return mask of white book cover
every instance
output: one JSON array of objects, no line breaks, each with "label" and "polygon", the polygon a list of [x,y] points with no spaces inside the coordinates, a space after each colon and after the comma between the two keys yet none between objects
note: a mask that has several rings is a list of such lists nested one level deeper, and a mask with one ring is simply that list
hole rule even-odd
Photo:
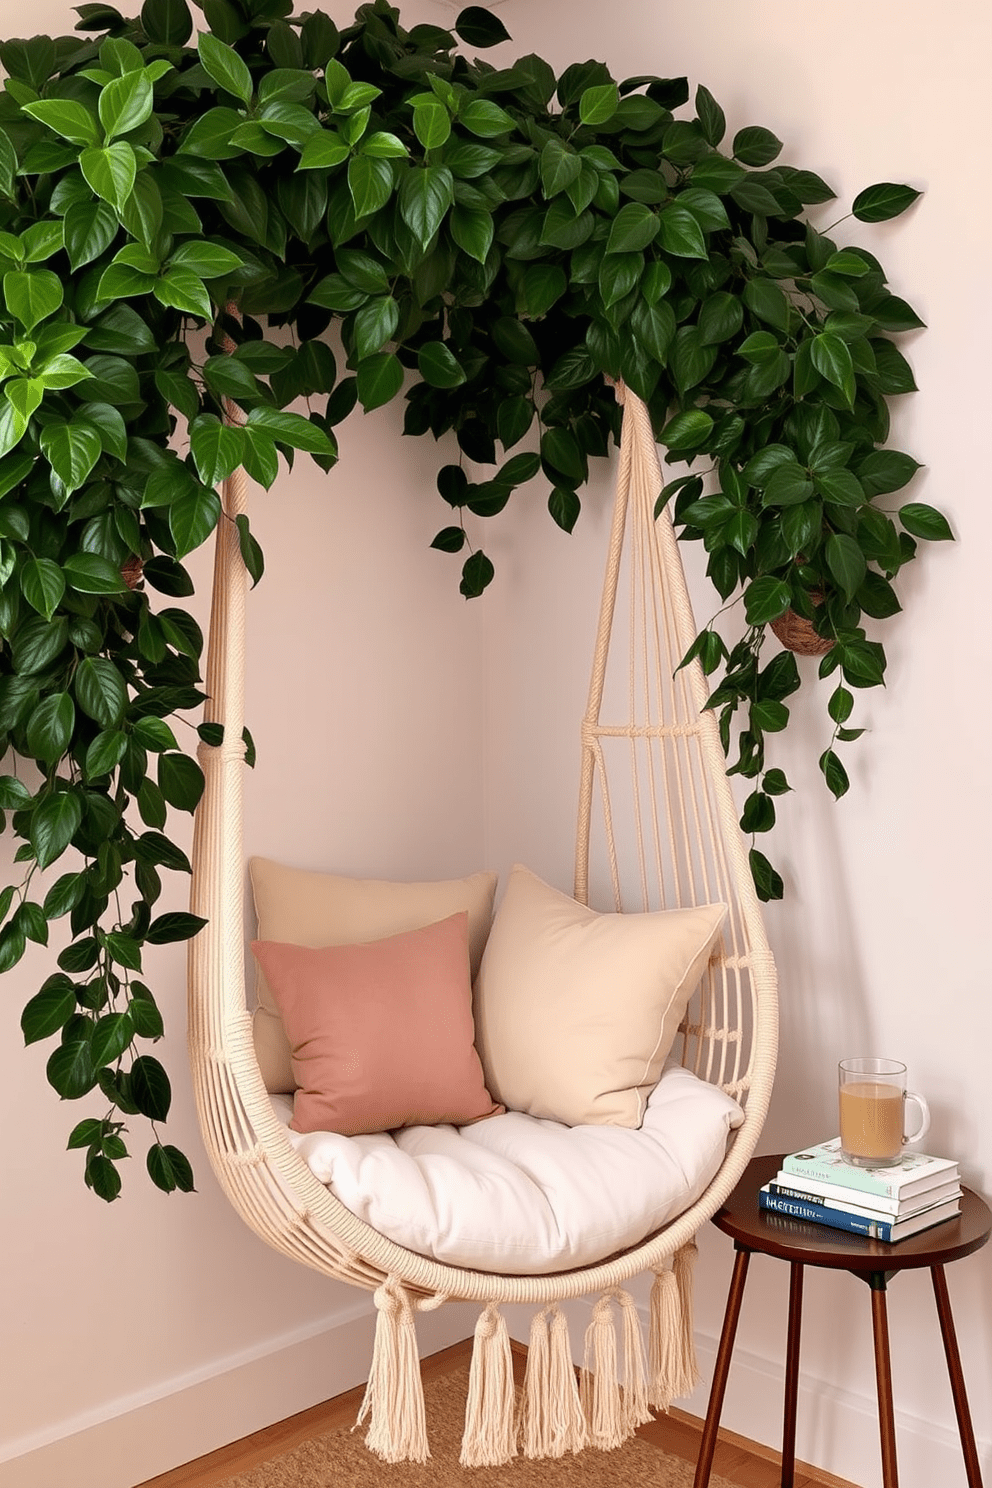
[{"label": "white book cover", "polygon": [[889,1199],[780,1171],[769,1185],[771,1191],[782,1196],[809,1197],[829,1207],[855,1212],[866,1216],[892,1219],[908,1217],[934,1205],[961,1196],[961,1188],[956,1179],[936,1185],[914,1196],[902,1199]]}]

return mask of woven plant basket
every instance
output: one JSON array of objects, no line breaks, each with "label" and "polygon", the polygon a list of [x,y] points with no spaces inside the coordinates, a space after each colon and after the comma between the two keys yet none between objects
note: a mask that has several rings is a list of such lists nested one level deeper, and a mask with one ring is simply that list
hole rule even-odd
[{"label": "woven plant basket", "polygon": [[[817,633],[811,621],[789,609],[778,619],[771,622],[771,629],[783,646],[796,654],[807,656],[816,656],[823,655],[831,649],[834,640],[822,636]],[[810,598],[814,604],[819,604],[824,596],[818,591],[811,591]]]}]

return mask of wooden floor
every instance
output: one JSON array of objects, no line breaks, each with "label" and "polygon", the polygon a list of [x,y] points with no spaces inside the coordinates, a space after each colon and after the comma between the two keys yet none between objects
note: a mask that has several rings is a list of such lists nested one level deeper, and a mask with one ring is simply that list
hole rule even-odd
[{"label": "wooden floor", "polygon": [[[365,1389],[361,1387],[291,1417],[194,1461],[138,1485],[134,1488],[215,1488],[227,1479],[261,1465],[309,1439],[353,1423]],[[770,1449],[727,1431],[721,1431],[712,1470],[740,1488],[780,1488],[779,1455]],[[702,1420],[674,1408],[668,1414],[639,1429],[638,1435],[674,1456],[693,1463],[697,1460]],[[471,1340],[466,1340],[423,1361],[424,1381],[446,1374],[471,1357]],[[797,1461],[794,1488],[857,1488],[844,1480]],[[522,1379],[525,1349],[514,1344],[515,1366]]]}]

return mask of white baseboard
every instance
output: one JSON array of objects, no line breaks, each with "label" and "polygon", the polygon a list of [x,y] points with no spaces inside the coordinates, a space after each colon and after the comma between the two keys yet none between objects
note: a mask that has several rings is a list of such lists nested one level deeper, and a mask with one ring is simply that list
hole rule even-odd
[{"label": "white baseboard", "polygon": [[[809,1375],[801,1370],[798,1408],[796,1457],[864,1488],[881,1488],[881,1464],[876,1400]],[[771,1361],[738,1346],[734,1350],[721,1424],[727,1429],[780,1451],[784,1389],[784,1362]],[[965,1483],[961,1443],[956,1429],[897,1409],[895,1415],[900,1488],[954,1488]],[[717,1339],[696,1334],[697,1351],[703,1382],[689,1399],[677,1402],[680,1408],[699,1416],[705,1416],[717,1349]],[[978,1440],[977,1449],[986,1482],[992,1481],[992,1442]],[[952,1407],[942,1359],[935,1361],[935,1388],[946,1390],[948,1412]]]},{"label": "white baseboard", "polygon": [[[100,1415],[66,1421],[58,1436],[26,1438],[8,1443],[0,1470],[1,1488],[128,1488],[348,1390],[365,1381],[371,1354],[375,1317],[371,1297],[363,1296],[359,1302],[290,1334],[266,1340],[250,1351],[199,1368],[183,1378],[164,1381],[158,1391],[111,1401]],[[479,1308],[466,1305],[452,1305],[417,1317],[417,1330],[421,1353],[424,1357],[472,1335]]]}]

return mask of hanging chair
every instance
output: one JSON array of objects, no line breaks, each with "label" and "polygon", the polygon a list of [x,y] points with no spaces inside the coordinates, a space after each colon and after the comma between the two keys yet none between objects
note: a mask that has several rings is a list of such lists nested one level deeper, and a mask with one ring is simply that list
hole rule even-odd
[{"label": "hanging chair", "polygon": [[[729,1196],[753,1153],[770,1098],[777,1042],[776,976],[748,866],[713,715],[702,709],[708,693],[698,662],[675,670],[696,634],[678,548],[667,510],[655,522],[652,510],[662,482],[648,411],[641,400],[619,386],[624,415],[616,500],[587,713],[582,726],[582,765],[575,876],[575,899],[611,898],[615,910],[670,909],[721,902],[729,906],[723,932],[682,1023],[675,1053],[691,1072],[734,1097],[745,1112],[714,1178],[686,1212],[623,1252],[577,1269],[532,1276],[464,1269],[406,1250],[356,1217],[315,1176],[291,1144],[258,1069],[245,993],[242,820],[246,576],[234,518],[245,508],[246,482],[240,470],[226,483],[217,538],[207,672],[208,718],[223,725],[223,743],[200,748],[206,784],[194,827],[192,910],[209,922],[190,945],[189,1042],[196,1098],[207,1151],[224,1191],[244,1220],[276,1250],[329,1276],[373,1291],[379,1316],[363,1416],[372,1416],[366,1443],[388,1461],[427,1460],[428,1449],[413,1315],[449,1300],[481,1304],[471,1369],[462,1460],[465,1465],[494,1465],[515,1455],[519,1428],[529,1457],[619,1445],[651,1412],[690,1392],[697,1377],[692,1346],[690,1265],[695,1232]],[[534,1305],[521,1423],[515,1422],[509,1342],[500,1304]],[[599,1293],[587,1335],[586,1370],[577,1389],[561,1301]],[[650,1359],[644,1360],[637,1311],[623,1284],[640,1272],[652,1272]],[[615,653],[621,653],[622,697],[614,698]],[[622,1323],[623,1352],[614,1335],[616,1306]],[[621,822],[634,845],[617,848]]]}]

